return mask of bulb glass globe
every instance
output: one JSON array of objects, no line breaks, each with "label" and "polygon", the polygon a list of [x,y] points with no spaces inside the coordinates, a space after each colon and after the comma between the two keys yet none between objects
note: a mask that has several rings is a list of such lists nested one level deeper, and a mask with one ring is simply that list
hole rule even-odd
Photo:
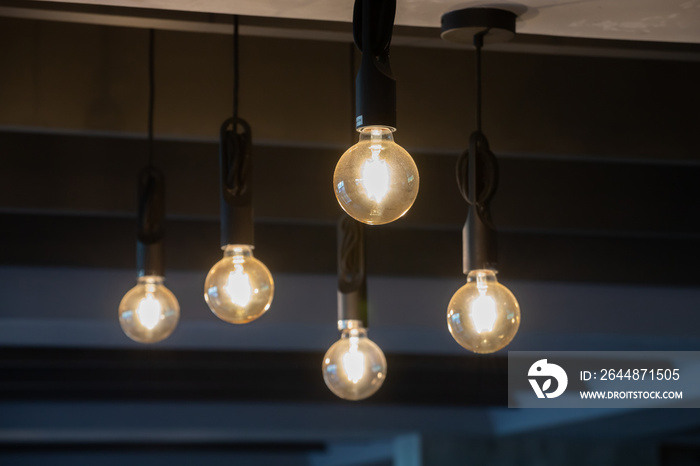
[{"label": "bulb glass globe", "polygon": [[163,283],[165,278],[158,276],[143,276],[138,279],[137,285],[126,293],[119,306],[119,320],[124,333],[133,340],[142,343],[153,343],[161,341],[166,338],[173,332],[179,321],[180,309],[178,301],[172,292]]},{"label": "bulb glass globe", "polygon": [[447,314],[447,322],[449,330],[455,340],[462,346],[476,353],[490,353],[500,350],[511,342],[518,330],[520,322],[520,311],[518,302],[510,290],[497,281],[495,272],[490,270],[473,270],[468,274],[467,283],[456,292],[449,303]]},{"label": "bulb glass globe", "polygon": [[382,385],[386,376],[387,366],[385,357],[381,349],[367,337],[367,331],[363,328],[352,328],[343,330],[340,340],[333,344],[325,354],[322,366],[324,380],[329,389],[338,397],[348,400],[361,400],[373,395]]},{"label": "bulb glass globe", "polygon": [[205,281],[205,290],[204,297],[210,309],[216,316],[225,321],[236,324],[243,324],[253,321],[265,313],[269,308],[273,299],[274,291],[274,281],[267,267],[260,261],[253,256],[252,246],[246,245],[229,245],[224,248],[224,257],[209,272]]},{"label": "bulb glass globe", "polygon": [[359,142],[346,151],[339,160],[335,169],[333,182],[336,198],[343,209],[355,219],[366,224],[377,225],[393,222],[405,214],[415,202],[419,187],[419,174],[415,163],[407,151],[393,141],[392,129],[372,126],[360,129]]}]

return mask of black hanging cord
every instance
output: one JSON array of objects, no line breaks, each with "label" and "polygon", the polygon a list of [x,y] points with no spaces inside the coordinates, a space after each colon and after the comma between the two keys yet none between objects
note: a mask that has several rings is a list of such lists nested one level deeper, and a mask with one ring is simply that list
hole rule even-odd
[{"label": "black hanging cord", "polygon": [[352,41],[349,45],[349,70],[350,74],[349,78],[351,110],[351,114],[352,118],[350,128],[350,145],[354,144],[357,132],[356,127],[356,96],[355,77],[356,73],[355,60],[355,50],[356,46]]},{"label": "black hanging cord", "polygon": [[154,163],[154,136],[153,134],[155,87],[154,51],[155,47],[155,33],[154,29],[149,29],[149,49],[148,62],[149,84],[148,116],[148,141],[149,145],[148,162],[148,167],[153,167]]},{"label": "black hanging cord", "polygon": [[240,71],[239,60],[239,16],[234,14],[233,21],[232,61],[233,65],[233,116],[224,121],[220,129],[220,197],[221,243],[222,247],[235,244],[253,245],[254,233],[252,201],[252,138],[250,125],[238,116]]},{"label": "black hanging cord", "polygon": [[484,36],[490,31],[487,29],[474,35],[473,42],[476,50],[475,63],[475,102],[476,130],[470,135],[469,148],[458,159],[456,170],[456,175],[458,187],[462,196],[469,205],[477,206],[481,209],[485,209],[488,202],[495,192],[498,180],[498,166],[494,155],[490,150],[488,141],[482,132],[482,70],[481,51],[484,41]]},{"label": "black hanging cord", "polygon": [[488,33],[488,29],[480,33],[475,34],[474,39],[474,45],[476,49],[476,54],[475,58],[476,66],[476,104],[475,108],[476,112],[476,129],[480,132],[482,127],[481,123],[482,91],[481,53],[481,49],[483,46],[483,41],[484,35]]},{"label": "black hanging cord", "polygon": [[165,271],[164,260],[165,186],[164,176],[154,165],[154,137],[153,133],[154,121],[155,76],[154,67],[155,31],[150,28],[149,33],[148,62],[149,86],[148,109],[148,165],[139,173],[137,194],[138,200],[137,225],[137,267],[139,276],[163,276]]},{"label": "black hanging cord", "polygon": [[355,320],[361,321],[363,327],[367,328],[367,297],[365,240],[364,233],[365,229],[364,225],[344,214],[338,222],[338,253],[337,257],[338,265],[338,321]]},{"label": "black hanging cord", "polygon": [[471,270],[487,268],[494,268],[496,264],[496,242],[495,231],[490,217],[489,202],[495,193],[498,181],[498,166],[496,158],[490,150],[488,141],[482,132],[482,100],[481,51],[484,41],[484,37],[490,30],[486,29],[474,35],[473,42],[476,50],[475,103],[476,129],[470,136],[468,149],[462,153],[457,162],[456,171],[457,184],[461,194],[469,206],[467,218],[463,231],[463,270],[465,274]]},{"label": "black hanging cord", "polygon": [[233,21],[234,28],[233,31],[233,102],[233,110],[234,130],[235,132],[235,127],[238,117],[239,95],[239,83],[240,79],[239,62],[239,16],[234,14]]}]

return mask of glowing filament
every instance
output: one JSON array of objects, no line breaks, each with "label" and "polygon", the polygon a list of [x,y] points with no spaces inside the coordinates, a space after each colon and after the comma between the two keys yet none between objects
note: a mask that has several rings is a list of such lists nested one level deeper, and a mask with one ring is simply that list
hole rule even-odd
[{"label": "glowing filament", "polygon": [[249,275],[243,271],[243,266],[236,264],[233,272],[230,272],[228,278],[225,289],[231,300],[231,302],[241,307],[246,307],[250,302],[253,292],[250,281]]},{"label": "glowing filament", "polygon": [[158,324],[160,320],[162,311],[162,307],[160,302],[154,298],[153,294],[149,293],[140,301],[136,310],[136,314],[139,321],[143,326],[149,330],[153,330]]},{"label": "glowing filament", "polygon": [[378,155],[381,150],[381,145],[371,145],[372,157],[363,164],[361,175],[362,179],[362,184],[368,198],[376,202],[381,202],[389,191],[390,175],[389,168],[385,160],[379,159]]},{"label": "glowing filament", "polygon": [[351,337],[351,345],[348,351],[342,356],[342,364],[349,381],[356,385],[363,377],[365,369],[365,357],[363,353],[359,351],[357,341],[353,342]]},{"label": "glowing filament", "polygon": [[479,334],[487,332],[491,332],[494,328],[497,318],[497,311],[496,304],[492,297],[481,295],[471,303],[469,316],[475,329]]}]

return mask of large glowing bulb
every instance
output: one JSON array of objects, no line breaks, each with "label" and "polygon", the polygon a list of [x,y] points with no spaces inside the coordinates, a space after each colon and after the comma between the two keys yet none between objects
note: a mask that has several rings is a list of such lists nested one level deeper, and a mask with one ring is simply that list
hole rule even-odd
[{"label": "large glowing bulb", "polygon": [[520,322],[520,311],[518,303],[513,294],[504,286],[497,281],[495,272],[490,270],[473,270],[468,274],[467,283],[456,292],[449,303],[447,314],[447,321],[449,330],[455,340],[462,346],[476,353],[489,353],[497,351],[503,348],[511,342],[518,330]]},{"label": "large glowing bulb", "polygon": [[255,320],[268,310],[273,299],[274,291],[274,284],[271,274],[265,265],[253,256],[252,246],[246,245],[229,245],[224,248],[224,257],[209,272],[205,281],[205,299],[212,312],[222,320],[236,324],[244,324]]},{"label": "large glowing bulb", "polygon": [[382,385],[386,376],[387,365],[385,357],[381,349],[367,337],[367,331],[363,328],[353,328],[343,330],[340,340],[333,344],[325,354],[322,366],[324,380],[329,389],[338,397],[348,400],[360,400],[368,397],[375,393]]},{"label": "large glowing bulb", "polygon": [[179,320],[180,309],[178,301],[174,295],[163,283],[163,277],[155,276],[143,276],[138,279],[137,285],[126,293],[119,306],[119,316],[120,324],[125,334],[134,341],[145,343],[154,343],[165,339],[173,332]]},{"label": "large glowing bulb", "polygon": [[419,176],[417,168],[413,160],[406,150],[394,142],[391,129],[373,126],[360,129],[359,142],[346,151],[339,160],[334,173],[333,185],[336,197],[340,205],[350,216],[363,223],[377,225],[393,222],[405,214],[414,203],[419,189]]}]

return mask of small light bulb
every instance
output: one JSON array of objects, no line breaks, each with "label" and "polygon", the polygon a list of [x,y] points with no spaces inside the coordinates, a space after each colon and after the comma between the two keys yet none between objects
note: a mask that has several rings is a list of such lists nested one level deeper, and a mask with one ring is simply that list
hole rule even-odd
[{"label": "small light bulb", "polygon": [[229,245],[224,248],[224,257],[209,272],[205,281],[205,290],[204,297],[210,309],[216,316],[225,321],[236,324],[243,324],[253,321],[265,313],[269,308],[273,299],[274,291],[274,281],[267,267],[260,261],[253,256],[252,246],[246,245]]},{"label": "small light bulb", "polygon": [[468,273],[467,283],[456,292],[449,303],[447,314],[447,321],[449,330],[455,340],[462,346],[476,353],[489,353],[497,351],[503,348],[511,342],[518,330],[520,322],[520,311],[518,303],[513,294],[504,286],[497,281],[495,272],[490,270],[474,270]]},{"label": "small light bulb", "polygon": [[386,377],[387,366],[385,357],[381,349],[367,337],[367,330],[363,328],[349,328],[343,330],[340,340],[333,344],[325,354],[322,366],[324,380],[329,389],[338,397],[348,400],[361,400],[374,394],[382,385]]},{"label": "small light bulb", "polygon": [[339,204],[350,216],[363,223],[377,225],[393,222],[405,214],[415,202],[419,187],[419,175],[415,163],[407,151],[393,141],[392,129],[372,126],[360,129],[359,142],[346,151],[339,160],[334,173],[334,190]]},{"label": "small light bulb", "polygon": [[143,276],[138,279],[137,285],[126,293],[119,306],[119,316],[120,324],[125,334],[133,340],[142,343],[155,343],[168,337],[174,330],[179,320],[180,309],[178,301],[172,292],[163,283],[165,278],[157,276]]}]

